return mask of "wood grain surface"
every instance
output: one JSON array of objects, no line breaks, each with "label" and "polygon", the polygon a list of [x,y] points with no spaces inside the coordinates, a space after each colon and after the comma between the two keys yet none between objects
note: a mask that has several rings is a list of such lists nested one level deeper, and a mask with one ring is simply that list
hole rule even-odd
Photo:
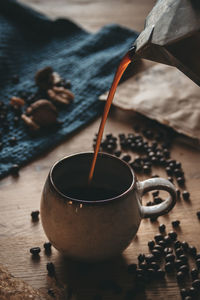
[{"label": "wood grain surface", "polygon": [[[147,243],[158,231],[158,224],[165,223],[168,231],[172,230],[171,221],[178,219],[182,222],[177,232],[181,241],[186,240],[200,251],[200,242],[199,235],[200,223],[195,212],[200,209],[199,197],[200,193],[200,156],[199,151],[192,148],[175,140],[171,152],[171,157],[182,163],[186,179],[186,188],[191,194],[190,201],[179,200],[172,212],[165,216],[159,217],[157,222],[152,223],[147,219],[142,221],[137,236],[121,257],[113,261],[99,264],[85,265],[65,259],[53,248],[51,256],[44,255],[43,244],[47,240],[40,221],[33,223],[30,216],[31,211],[39,209],[42,189],[50,168],[55,161],[69,154],[92,149],[92,139],[98,129],[100,118],[85,127],[67,138],[65,142],[56,147],[48,153],[29,164],[21,170],[19,178],[8,177],[0,182],[0,263],[6,266],[13,275],[24,280],[35,288],[48,288],[49,284],[46,268],[46,263],[50,261],[54,262],[58,279],[62,283],[72,287],[73,293],[71,299],[83,300],[100,299],[94,298],[96,294],[101,294],[103,299],[169,299],[181,299],[178,285],[174,274],[167,276],[164,281],[155,280],[138,294],[130,298],[126,298],[126,292],[134,286],[133,278],[127,272],[127,264],[137,262],[138,253],[149,253]],[[131,1],[125,0],[101,1],[81,0],[77,1],[51,0],[47,1],[37,0],[22,0],[27,4],[52,17],[62,16],[69,17],[79,23],[88,30],[95,31],[106,24],[115,22],[142,31],[145,17],[152,7],[155,1],[151,0],[137,0]],[[132,132],[133,124],[144,124],[148,126],[147,119],[125,112],[113,107],[106,125],[105,133],[111,132],[115,134]],[[114,280],[122,287],[122,291],[103,291],[99,288],[99,284],[103,279]],[[42,250],[39,260],[32,260],[28,249],[35,246],[40,246]],[[158,167],[154,172],[166,178],[166,173]],[[189,265],[194,266],[195,262],[191,260]],[[144,179],[148,176],[140,176],[139,179]],[[148,195],[145,200],[150,199]]]}]

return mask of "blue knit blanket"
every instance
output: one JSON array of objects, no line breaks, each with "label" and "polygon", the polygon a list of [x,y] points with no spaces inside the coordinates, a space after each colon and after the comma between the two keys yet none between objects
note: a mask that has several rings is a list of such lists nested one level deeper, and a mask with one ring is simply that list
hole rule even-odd
[{"label": "blue knit blanket", "polygon": [[[49,150],[63,140],[70,134],[102,113],[103,104],[97,98],[110,87],[116,69],[120,60],[129,48],[137,36],[135,32],[117,25],[109,25],[104,27],[98,32],[93,34],[86,31],[69,20],[65,19],[60,19],[52,20],[41,14],[25,6],[14,0],[1,0],[0,3],[0,178],[4,177],[10,173],[13,164],[23,165],[39,155]],[[22,95],[24,90],[30,93],[36,93],[37,89],[34,82],[34,75],[36,71],[46,66],[50,66],[64,78],[70,79],[72,86],[72,91],[75,95],[75,99],[73,103],[59,112],[59,119],[63,125],[53,130],[47,130],[36,136],[31,136],[24,125],[21,119],[17,125],[14,121],[14,112],[8,105],[12,96]],[[13,84],[13,77],[17,74],[19,77],[19,83]],[[6,116],[2,111],[2,103],[6,105],[7,109]],[[11,143],[12,137],[16,138],[16,143]]]}]

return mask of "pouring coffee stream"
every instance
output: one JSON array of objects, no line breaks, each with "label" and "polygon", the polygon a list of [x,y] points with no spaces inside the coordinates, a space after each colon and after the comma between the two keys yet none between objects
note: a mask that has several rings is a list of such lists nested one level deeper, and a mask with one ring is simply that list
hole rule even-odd
[{"label": "pouring coffee stream", "polygon": [[104,109],[104,110],[98,132],[96,144],[93,157],[92,164],[90,170],[89,177],[88,181],[90,185],[93,177],[96,162],[102,138],[105,125],[107,119],[111,104],[113,99],[119,82],[123,74],[132,60],[134,56],[135,52],[135,47],[132,47],[126,54],[121,61],[117,70],[115,74],[114,79],[109,92]]},{"label": "pouring coffee stream", "polygon": [[89,175],[89,184],[91,183],[102,137],[105,124],[114,95],[118,84],[124,72],[130,63],[138,58],[142,58],[176,67],[197,84],[200,86],[200,0],[158,0],[150,13],[146,18],[145,27],[134,43],[132,48],[129,50],[120,63],[116,73],[108,95],[99,129],[91,167]]}]

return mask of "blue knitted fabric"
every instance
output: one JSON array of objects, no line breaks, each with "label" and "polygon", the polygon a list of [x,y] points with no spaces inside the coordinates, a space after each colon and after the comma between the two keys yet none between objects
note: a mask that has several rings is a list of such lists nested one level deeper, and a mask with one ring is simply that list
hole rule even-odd
[{"label": "blue knitted fabric", "polygon": [[[69,79],[72,83],[72,91],[75,95],[75,100],[70,106],[62,108],[59,112],[59,119],[64,124],[54,130],[46,130],[32,138],[21,119],[17,127],[13,121],[14,113],[10,107],[6,116],[9,126],[9,130],[5,129],[1,120],[0,129],[0,141],[2,145],[0,152],[0,178],[9,174],[13,164],[23,165],[39,155],[50,149],[66,138],[66,136],[87,123],[102,113],[103,104],[98,100],[99,95],[105,92],[110,86],[118,64],[120,60],[129,48],[137,36],[137,34],[131,30],[115,25],[109,25],[104,27],[98,32],[94,34],[87,32],[72,22],[66,19],[51,20],[14,0],[0,0],[0,101],[8,105],[11,96],[16,96],[25,91],[29,91],[29,93],[35,93],[37,89],[34,82],[34,75],[36,71],[46,66],[50,66],[64,78]],[[13,84],[11,79],[14,74],[18,74],[20,79],[19,83]],[[9,140],[14,136],[17,140],[16,145],[11,146]]]}]

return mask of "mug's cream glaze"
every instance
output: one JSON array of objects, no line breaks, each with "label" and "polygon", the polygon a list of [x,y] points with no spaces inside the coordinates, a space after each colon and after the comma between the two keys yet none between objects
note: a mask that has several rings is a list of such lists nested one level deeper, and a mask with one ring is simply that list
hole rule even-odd
[{"label": "mug's cream glaze", "polygon": [[[81,153],[63,159],[54,165],[51,170],[46,181],[43,191],[41,203],[41,218],[44,230],[48,238],[52,245],[66,256],[78,259],[91,261],[107,259],[111,257],[119,255],[128,246],[138,230],[142,217],[146,217],[157,216],[167,212],[174,206],[176,199],[176,194],[174,186],[167,180],[159,178],[151,179],[140,182],[136,181],[135,175],[127,163],[109,154],[102,154],[98,156],[97,172],[99,167],[100,173],[111,171],[107,178],[102,179],[105,184],[109,179],[110,175],[115,176],[114,181],[111,179],[109,183],[113,187],[116,181],[117,186],[121,185],[125,185],[124,190],[119,196],[111,199],[95,201],[84,201],[72,199],[63,194],[58,188],[56,181],[56,177],[63,173],[68,166],[69,171],[68,176],[73,172],[72,164],[78,180],[78,169],[84,168],[91,165],[89,161],[92,157],[92,153]],[[156,188],[167,190],[171,196],[161,204],[155,206],[153,210],[149,211],[148,208],[141,205],[141,195],[148,190],[158,189]],[[71,178],[65,179],[70,182]]]}]

